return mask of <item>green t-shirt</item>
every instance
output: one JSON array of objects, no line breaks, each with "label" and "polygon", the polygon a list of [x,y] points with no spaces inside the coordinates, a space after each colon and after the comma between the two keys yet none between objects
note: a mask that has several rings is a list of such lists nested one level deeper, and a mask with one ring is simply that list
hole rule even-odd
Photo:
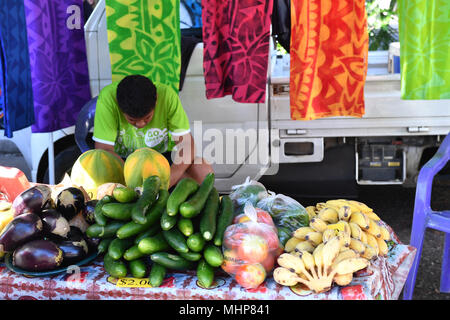
[{"label": "green t-shirt", "polygon": [[118,82],[115,82],[102,89],[97,100],[94,124],[94,129],[93,140],[105,144],[114,145],[114,149],[116,153],[125,158],[135,150],[142,147],[149,147],[161,153],[172,150],[175,144],[172,136],[180,136],[190,132],[189,120],[181,104],[178,94],[170,87],[163,84],[155,83],[157,91],[157,98],[154,115],[151,121],[143,128],[139,129],[128,123],[118,106],[116,95]]}]

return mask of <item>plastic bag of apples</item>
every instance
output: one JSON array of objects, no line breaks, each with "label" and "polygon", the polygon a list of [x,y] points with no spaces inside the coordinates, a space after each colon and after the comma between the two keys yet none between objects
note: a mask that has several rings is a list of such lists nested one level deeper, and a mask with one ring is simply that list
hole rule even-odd
[{"label": "plastic bag of apples", "polygon": [[224,261],[221,268],[230,275],[234,277],[238,284],[247,289],[255,288],[264,282],[267,276],[271,274],[277,258],[283,251],[283,247],[278,238],[277,229],[269,213],[261,209],[253,207],[254,206],[249,202],[245,204],[243,213],[235,217],[232,225],[228,226],[225,232],[222,248],[224,257]]}]

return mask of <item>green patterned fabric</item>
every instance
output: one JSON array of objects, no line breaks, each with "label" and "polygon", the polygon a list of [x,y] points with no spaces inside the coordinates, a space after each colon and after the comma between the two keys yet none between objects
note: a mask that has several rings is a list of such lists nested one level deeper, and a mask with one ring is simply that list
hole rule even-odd
[{"label": "green patterned fabric", "polygon": [[450,0],[399,0],[398,4],[399,24],[399,33],[401,61],[401,93],[402,99],[414,100],[419,99],[429,100],[434,99],[450,99]]},{"label": "green patterned fabric", "polygon": [[119,81],[124,77],[133,74],[140,74],[148,77],[154,81],[172,86],[178,93],[181,65],[180,0],[106,0],[107,28],[112,71],[112,82]]}]

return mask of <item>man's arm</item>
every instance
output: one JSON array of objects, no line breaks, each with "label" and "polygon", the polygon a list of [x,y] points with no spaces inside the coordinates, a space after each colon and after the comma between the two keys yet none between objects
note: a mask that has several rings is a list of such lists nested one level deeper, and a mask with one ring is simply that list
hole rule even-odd
[{"label": "man's arm", "polygon": [[98,142],[95,142],[95,149],[101,149],[107,151],[111,153],[121,160],[122,162],[123,160],[114,150],[114,146],[112,145],[102,143]]},{"label": "man's arm", "polygon": [[171,166],[170,183],[169,189],[171,187],[179,181],[186,171],[193,163],[195,156],[195,146],[191,132],[182,136],[174,136],[176,146],[173,152],[175,153],[175,157]]}]

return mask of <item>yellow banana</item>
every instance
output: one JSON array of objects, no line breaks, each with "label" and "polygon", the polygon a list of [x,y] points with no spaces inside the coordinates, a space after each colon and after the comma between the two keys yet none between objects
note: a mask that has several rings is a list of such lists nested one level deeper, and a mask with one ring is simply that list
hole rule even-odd
[{"label": "yellow banana", "polygon": [[334,206],[339,207],[346,205],[348,205],[348,200],[344,199],[332,199],[325,202],[327,203],[325,204]]},{"label": "yellow banana", "polygon": [[377,238],[378,245],[379,249],[379,255],[384,256],[386,256],[388,252],[388,247],[386,242],[385,241],[385,240]]},{"label": "yellow banana", "polygon": [[370,212],[362,212],[371,219],[375,221],[380,221],[381,219],[377,214],[372,211]]},{"label": "yellow banana", "polygon": [[352,238],[351,237],[350,248],[351,249],[352,249],[357,253],[361,255],[363,255],[366,248],[364,243],[362,241]]},{"label": "yellow banana", "polygon": [[324,229],[325,231],[327,227],[327,223],[321,219],[317,217],[314,217],[314,218],[310,220],[310,227],[314,229],[315,231],[323,233]]},{"label": "yellow banana", "polygon": [[324,246],[323,242],[322,244],[319,244],[312,253],[314,260],[315,264],[318,269],[319,274],[321,274],[322,271],[321,270],[323,262],[322,255],[322,250]]},{"label": "yellow banana", "polygon": [[300,258],[302,259],[306,269],[311,270],[313,270],[315,266],[315,264],[313,256],[310,252],[306,251],[300,251]]},{"label": "yellow banana", "polygon": [[375,249],[377,257],[379,254],[379,250],[377,238],[372,235],[368,233],[366,234],[367,238],[367,244]]},{"label": "yellow banana", "polygon": [[338,211],[338,216],[340,220],[347,221],[349,220],[352,213],[351,208],[349,206],[345,205],[343,206],[341,206]]},{"label": "yellow banana", "polygon": [[328,272],[328,268],[332,265],[333,261],[338,255],[340,251],[341,245],[341,237],[339,236],[335,236],[335,237],[331,239],[325,244],[324,245],[322,249],[322,262],[324,269],[325,272]]},{"label": "yellow banana", "polygon": [[359,209],[357,210],[364,213],[370,212],[368,213],[373,212],[373,209],[369,207],[364,203],[354,200],[349,200],[349,203]]},{"label": "yellow banana", "polygon": [[322,242],[327,242],[333,237],[337,235],[337,234],[336,230],[327,228],[322,234]]},{"label": "yellow banana", "polygon": [[348,230],[346,231],[339,231],[338,235],[339,234],[342,235],[342,247],[349,248],[351,240],[351,234]]},{"label": "yellow banana", "polygon": [[351,233],[351,230],[349,224],[345,221],[341,220],[336,223],[332,224],[328,224],[327,227],[327,228],[332,229],[339,231],[344,231],[350,233]]},{"label": "yellow banana", "polygon": [[296,251],[300,251],[305,250],[303,251],[313,252],[315,248],[310,242],[305,240],[300,242],[296,245],[294,250]]},{"label": "yellow banana", "polygon": [[351,231],[351,237],[352,237],[356,239],[361,240],[361,233],[363,232],[359,226],[359,225],[353,222],[349,222],[349,224]]},{"label": "yellow banana", "polygon": [[377,255],[376,249],[371,246],[367,244],[365,244],[365,250],[362,256],[362,257],[367,259],[370,260],[371,260],[378,256]]},{"label": "yellow banana", "polygon": [[359,256],[354,250],[350,249],[346,249],[346,250],[340,252],[339,254],[333,262],[332,267],[333,270],[334,268],[340,261],[351,258],[359,257]]},{"label": "yellow banana", "polygon": [[346,259],[342,261],[338,264],[337,265],[335,269],[336,274],[341,275],[355,272],[359,270],[363,269],[369,265],[369,260],[359,257],[361,258],[354,258]]},{"label": "yellow banana", "polygon": [[379,225],[381,234],[381,238],[384,240],[388,241],[391,240],[391,236],[390,233],[387,228],[381,225]]},{"label": "yellow banana", "polygon": [[320,232],[315,231],[309,233],[305,236],[305,240],[308,241],[315,247],[319,244],[322,243],[323,234]]},{"label": "yellow banana", "polygon": [[300,273],[304,271],[304,264],[301,258],[295,256],[288,253],[282,253],[277,259],[279,266],[283,267],[296,273]]},{"label": "yellow banana", "polygon": [[314,217],[316,216],[315,208],[316,210],[315,206],[308,206],[305,208],[310,220]]},{"label": "yellow banana", "polygon": [[304,241],[304,240],[299,239],[295,237],[291,237],[286,243],[284,249],[286,252],[290,252],[294,251],[295,247],[299,242]]},{"label": "yellow banana", "polygon": [[361,238],[360,240],[365,244],[367,244],[367,233],[364,231],[363,230],[361,234]]},{"label": "yellow banana", "polygon": [[274,270],[273,274],[274,280],[278,283],[284,286],[293,286],[297,284],[298,282],[298,275],[291,271],[283,267],[278,267]]},{"label": "yellow banana", "polygon": [[353,212],[350,218],[350,222],[353,222],[359,225],[361,229],[365,230],[369,229],[369,218],[362,213],[360,212]]},{"label": "yellow banana", "polygon": [[368,233],[376,237],[376,238],[380,238],[382,237],[380,228],[378,224],[373,220],[369,218],[368,217],[369,223],[369,228],[365,231]]},{"label": "yellow banana", "polygon": [[293,234],[294,237],[299,239],[301,240],[305,240],[306,235],[311,232],[312,232],[316,231],[312,228],[310,227],[301,227],[297,229],[296,229]]},{"label": "yellow banana", "polygon": [[346,274],[341,274],[343,275],[336,274],[333,279],[333,280],[337,285],[342,286],[346,286],[351,283],[351,282],[353,278],[353,273],[348,273]]},{"label": "yellow banana", "polygon": [[338,222],[339,218],[338,217],[338,212],[333,208],[329,207],[325,207],[321,209],[317,215],[318,217],[328,223],[334,223]]},{"label": "yellow banana", "polygon": [[315,207],[316,207],[316,211],[319,211],[326,206],[326,203],[322,202],[318,203],[317,203]]}]

